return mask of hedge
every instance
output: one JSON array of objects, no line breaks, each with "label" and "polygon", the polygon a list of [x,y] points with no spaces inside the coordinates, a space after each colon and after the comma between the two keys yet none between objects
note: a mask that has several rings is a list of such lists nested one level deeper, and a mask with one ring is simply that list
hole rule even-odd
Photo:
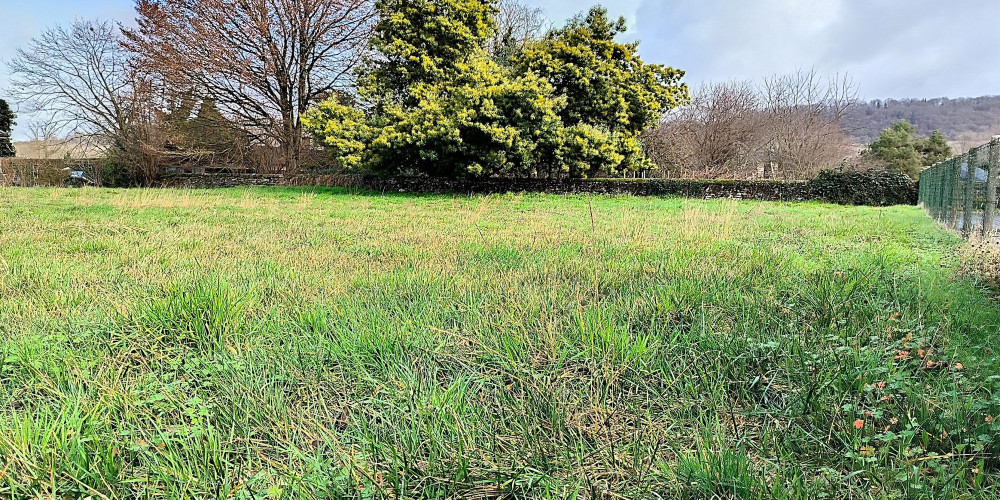
[{"label": "hedge", "polygon": [[897,205],[916,205],[918,201],[918,185],[906,175],[885,170],[867,170],[865,171],[824,171],[808,182],[813,198],[839,204],[852,205],[886,206]]},{"label": "hedge", "polygon": [[661,196],[672,195],[706,199],[723,198],[770,201],[820,201],[849,205],[887,206],[896,205],[915,205],[917,201],[917,187],[907,176],[884,171],[842,172],[827,171],[811,181],[658,179],[575,179],[571,180],[490,178],[486,179],[452,179],[425,177],[382,177],[371,175],[340,175],[318,176],[303,175],[286,178],[283,184],[291,186],[332,186],[380,192],[488,194],[515,192],[540,192],[558,194],[623,194],[639,196]]}]

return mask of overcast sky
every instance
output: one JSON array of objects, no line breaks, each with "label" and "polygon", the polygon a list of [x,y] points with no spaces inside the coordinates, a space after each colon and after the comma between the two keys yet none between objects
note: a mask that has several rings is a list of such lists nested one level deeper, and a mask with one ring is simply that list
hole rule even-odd
[{"label": "overcast sky", "polygon": [[[703,82],[733,79],[755,79],[772,74],[814,68],[827,75],[850,73],[860,86],[861,95],[867,98],[906,97],[965,97],[1000,94],[1000,0],[619,0],[603,2],[613,14],[627,17],[631,27],[629,38],[641,40],[641,53],[647,61],[666,64],[687,71],[687,81],[695,86]],[[133,0],[0,0],[0,59],[8,60],[16,49],[48,25],[70,22],[75,17],[116,19],[131,22]],[[557,24],[590,4],[579,0],[522,0],[525,4],[541,6]],[[0,71],[0,98],[7,83],[5,64]],[[23,123],[17,134],[23,138]]]}]

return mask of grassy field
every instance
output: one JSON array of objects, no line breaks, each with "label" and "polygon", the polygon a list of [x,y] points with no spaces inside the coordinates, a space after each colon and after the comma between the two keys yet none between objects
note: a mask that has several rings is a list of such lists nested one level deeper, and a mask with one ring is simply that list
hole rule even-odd
[{"label": "grassy field", "polygon": [[248,189],[213,191],[0,189],[0,498],[120,498],[977,498],[1000,495],[1000,364],[993,349],[999,346],[1000,311],[984,289],[955,273],[959,240],[942,231],[918,209],[617,197],[356,195],[334,190]]}]

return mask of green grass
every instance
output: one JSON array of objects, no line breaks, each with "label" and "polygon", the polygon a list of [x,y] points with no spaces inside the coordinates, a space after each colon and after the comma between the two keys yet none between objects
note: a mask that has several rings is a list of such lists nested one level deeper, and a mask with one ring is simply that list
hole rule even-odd
[{"label": "green grass", "polygon": [[955,273],[958,242],[916,209],[619,197],[505,196],[472,197],[356,195],[334,190],[248,189],[213,191],[0,189],[0,498],[708,498],[996,498],[1000,490],[1000,367],[996,355],[1000,311],[984,289]]}]

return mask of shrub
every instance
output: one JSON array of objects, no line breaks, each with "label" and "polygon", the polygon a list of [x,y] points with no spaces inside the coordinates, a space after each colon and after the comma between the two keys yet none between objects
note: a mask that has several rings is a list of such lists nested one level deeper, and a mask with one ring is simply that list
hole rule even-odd
[{"label": "shrub", "polygon": [[993,238],[983,239],[975,238],[960,250],[961,274],[981,283],[989,288],[995,293],[1000,294],[1000,242]]},{"label": "shrub", "polygon": [[337,99],[328,99],[308,111],[302,118],[303,127],[314,135],[330,154],[331,158],[335,161],[337,169],[354,169],[361,165],[365,142],[371,140],[372,131],[365,122],[364,113],[350,106],[343,104]]},{"label": "shrub", "polygon": [[126,187],[135,187],[137,184],[129,168],[120,161],[107,157],[96,167],[98,170],[98,175],[95,180],[100,186],[105,187],[117,188]]}]

